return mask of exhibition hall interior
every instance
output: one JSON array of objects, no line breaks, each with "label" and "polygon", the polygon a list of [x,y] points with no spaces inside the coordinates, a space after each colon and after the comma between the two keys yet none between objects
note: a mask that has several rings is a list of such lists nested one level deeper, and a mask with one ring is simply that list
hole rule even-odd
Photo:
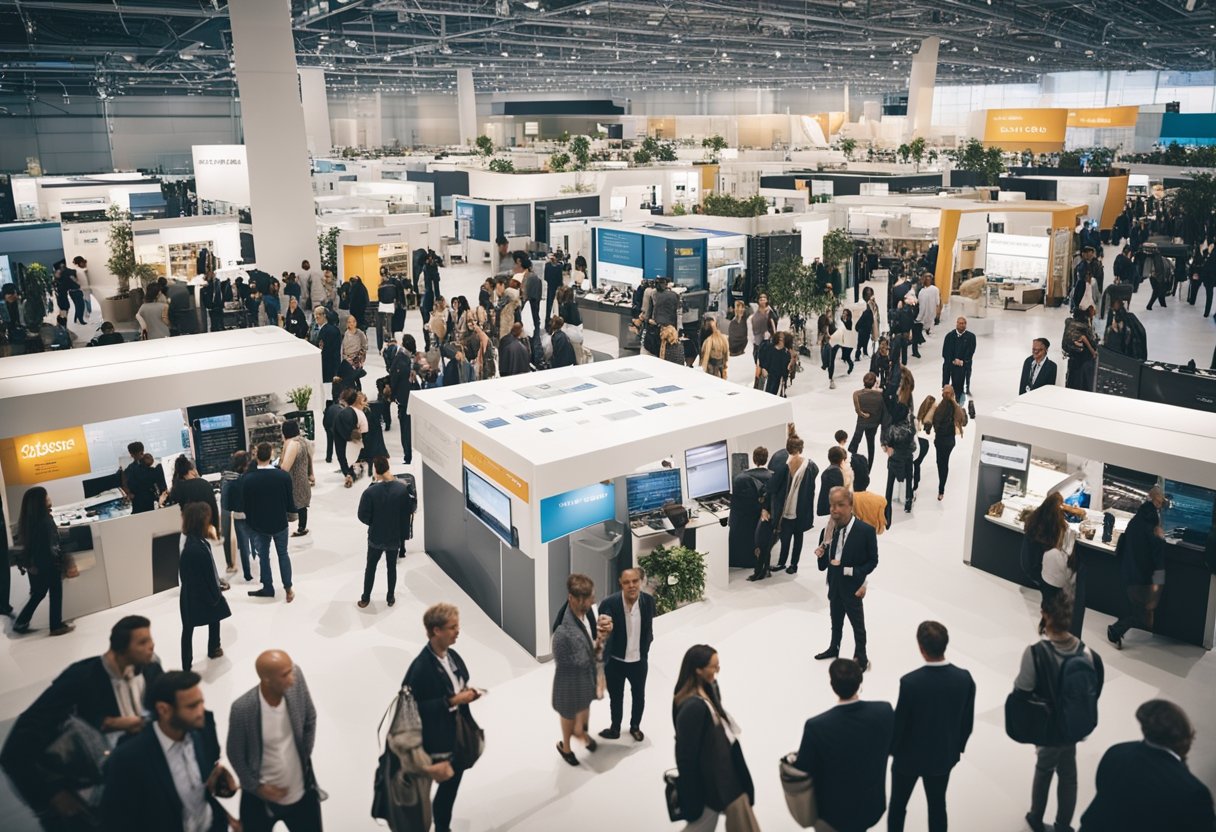
[{"label": "exhibition hall interior", "polygon": [[654,0],[0,0],[0,829],[10,832],[110,830],[546,832],[560,829],[1079,832],[1216,830],[1216,309],[1216,0],[1088,3],[921,0]]}]

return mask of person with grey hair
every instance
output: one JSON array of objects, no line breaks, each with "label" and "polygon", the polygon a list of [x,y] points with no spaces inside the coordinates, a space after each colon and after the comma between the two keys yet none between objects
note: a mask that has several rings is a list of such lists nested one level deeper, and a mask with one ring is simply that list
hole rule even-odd
[{"label": "person with grey hair", "polygon": [[816,660],[834,659],[839,656],[844,618],[848,617],[853,629],[855,644],[854,658],[864,672],[869,666],[866,649],[866,635],[863,600],[867,590],[868,577],[878,565],[877,536],[873,527],[858,519],[853,513],[853,492],[842,487],[834,487],[829,494],[830,513],[835,530],[830,540],[822,540],[816,552],[819,570],[826,571],[831,622],[831,641],[828,649],[814,656]]}]

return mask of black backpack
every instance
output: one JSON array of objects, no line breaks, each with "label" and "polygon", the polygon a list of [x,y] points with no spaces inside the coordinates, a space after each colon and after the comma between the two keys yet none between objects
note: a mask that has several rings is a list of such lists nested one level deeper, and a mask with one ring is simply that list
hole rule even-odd
[{"label": "black backpack", "polygon": [[1098,719],[1099,676],[1102,665],[1099,655],[1086,650],[1083,641],[1075,653],[1063,658],[1058,671],[1054,669],[1053,647],[1041,641],[1032,647],[1035,669],[1035,690],[1030,694],[1015,690],[1006,701],[1006,733],[1017,742],[1046,746],[1072,744],[1086,739],[1096,727]]}]

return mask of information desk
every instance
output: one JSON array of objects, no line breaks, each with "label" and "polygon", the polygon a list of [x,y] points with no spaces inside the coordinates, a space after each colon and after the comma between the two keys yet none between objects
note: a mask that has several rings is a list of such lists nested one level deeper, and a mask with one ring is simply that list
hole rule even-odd
[{"label": "information desk", "polygon": [[579,297],[577,303],[585,328],[617,338],[620,352],[638,352],[640,348],[639,334],[632,328],[632,307],[630,301],[616,302],[604,300],[601,294],[588,294]]},{"label": "information desk", "polygon": [[[1048,494],[1057,490],[1067,497],[1081,489],[1090,495],[1085,520],[1070,525],[1077,533],[1075,549],[1080,555],[1086,607],[1114,616],[1126,611],[1126,590],[1115,545],[1152,484],[1162,484],[1172,505],[1162,513],[1166,532],[1164,593],[1155,617],[1154,633],[1212,649],[1216,617],[1216,579],[1213,575],[1213,501],[1202,496],[1216,491],[1216,415],[1149,402],[1123,401],[1116,411],[1101,394],[1048,386],[1019,397],[986,417],[976,433],[964,554],[964,562],[1005,579],[1030,587],[1031,583],[1019,566],[1024,526],[1018,515],[1041,504]],[[1114,519],[1111,541],[1102,543],[1104,513]],[[1004,509],[997,517],[988,512],[998,501]]]},{"label": "information desk", "polygon": [[[183,452],[191,456],[204,475],[214,479],[233,448],[246,447],[257,430],[282,432],[274,412],[263,412],[273,401],[278,410],[294,410],[285,393],[296,387],[312,387],[311,408],[321,409],[319,350],[279,328],[263,327],[66,351],[9,357],[0,362],[0,495],[10,527],[0,531],[10,535],[24,492],[35,485],[47,488],[63,538],[71,542],[80,576],[64,582],[64,616],[68,619],[110,608],[176,586],[177,537],[182,523],[177,506],[134,514],[121,502],[119,470],[131,462],[126,445],[140,441],[171,477],[171,460]],[[14,571],[12,597],[21,598],[28,582]],[[48,613],[45,603],[36,614],[36,622]]]},{"label": "information desk", "polygon": [[[729,460],[758,446],[780,447],[793,411],[789,401],[646,355],[421,391],[409,396],[414,446],[422,461],[421,503],[425,518],[424,539],[427,552],[501,628],[538,659],[549,655],[552,619],[566,598],[565,581],[572,572],[595,573],[598,598],[615,591],[614,576],[654,546],[676,543],[671,533],[631,534],[627,476],[658,470],[665,459],[675,469],[685,504],[690,504],[684,452],[726,441]],[[725,572],[727,537],[718,517],[709,512],[697,518],[696,548],[708,555],[711,585]]]}]

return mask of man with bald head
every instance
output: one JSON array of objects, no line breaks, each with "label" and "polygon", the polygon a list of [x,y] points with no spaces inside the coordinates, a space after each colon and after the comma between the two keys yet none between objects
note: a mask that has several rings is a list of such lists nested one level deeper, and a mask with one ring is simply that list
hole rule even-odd
[{"label": "man with bald head", "polygon": [[943,344],[942,357],[943,361],[942,378],[942,386],[951,385],[954,389],[957,401],[960,405],[965,403],[966,397],[969,392],[969,384],[972,362],[976,347],[976,335],[967,329],[967,321],[965,317],[959,316],[956,321],[956,328],[946,335]]},{"label": "man with bald head", "polygon": [[292,832],[320,832],[322,825],[318,789],[310,760],[315,740],[316,712],[301,671],[284,651],[270,650],[259,655],[255,663],[259,684],[234,701],[231,709],[226,750],[241,786],[240,821],[245,832],[270,832],[280,820]]},{"label": "man with bald head", "polygon": [[632,705],[629,732],[632,738],[639,742],[645,738],[640,726],[645,704],[645,687],[648,670],[648,651],[653,638],[653,621],[655,614],[654,596],[641,592],[644,575],[640,569],[632,568],[621,572],[619,579],[620,591],[609,596],[600,603],[599,614],[611,616],[613,627],[605,649],[606,656],[605,675],[610,701],[611,726],[599,733],[605,739],[619,739],[622,718],[625,680],[629,680]]}]

